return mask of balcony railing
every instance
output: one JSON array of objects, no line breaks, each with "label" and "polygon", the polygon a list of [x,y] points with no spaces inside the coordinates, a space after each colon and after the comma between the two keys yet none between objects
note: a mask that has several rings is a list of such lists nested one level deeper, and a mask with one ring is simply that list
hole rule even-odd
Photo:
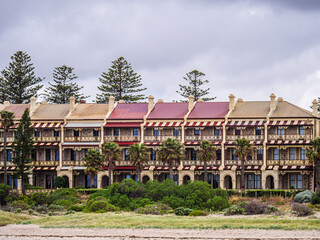
[{"label": "balcony railing", "polygon": [[[204,161],[198,160],[183,160],[182,163],[183,166],[204,166]],[[208,161],[207,164],[208,168],[210,166],[216,165],[214,166],[219,165],[221,165],[221,160],[210,160],[212,161]]]},{"label": "balcony railing", "polygon": [[69,160],[63,160],[62,163],[62,165],[67,166],[84,166],[85,162],[86,161],[75,160],[77,161]]},{"label": "balcony railing", "polygon": [[37,160],[39,161],[34,161],[32,162],[32,166],[57,166],[59,165],[59,161],[51,161],[41,160]]},{"label": "balcony railing", "polygon": [[105,136],[104,139],[105,142],[130,142],[128,141],[133,142],[139,142],[141,138],[139,137],[141,136]]},{"label": "balcony railing", "polygon": [[312,136],[308,135],[268,135],[268,140],[311,140],[312,138]]},{"label": "balcony railing", "polygon": [[188,141],[197,141],[208,140],[212,141],[217,140],[222,140],[222,136],[220,135],[218,136],[185,136],[185,140]]},{"label": "balcony railing", "polygon": [[285,159],[287,160],[267,160],[267,165],[272,166],[270,165],[287,166],[308,166],[313,165],[313,162],[308,159],[304,160],[299,159],[293,160]]},{"label": "balcony railing", "polygon": [[[11,162],[7,161],[7,167],[11,167],[16,165],[11,161],[9,161]],[[4,166],[3,158],[2,160],[1,158],[0,165],[0,166]]]},{"label": "balcony railing", "polygon": [[[14,141],[14,137],[7,137],[7,142],[13,142]],[[2,136],[0,139],[0,142],[4,142],[4,138]]]},{"label": "balcony railing", "polygon": [[144,139],[144,141],[154,141],[161,142],[167,140],[169,138],[180,140],[181,140],[181,136],[145,136]]},{"label": "balcony railing", "polygon": [[[259,166],[263,164],[263,160],[257,160],[253,159],[255,160],[247,160],[245,161],[245,165],[255,165]],[[225,165],[230,165],[241,166],[241,161],[239,160],[225,160]]]},{"label": "balcony railing", "polygon": [[100,136],[92,137],[94,136],[85,136],[71,137],[67,137],[69,136],[65,137],[65,142],[100,142]]},{"label": "balcony railing", "polygon": [[61,141],[61,137],[34,137],[34,141],[37,142],[59,142]]},{"label": "balcony railing", "polygon": [[252,141],[263,141],[264,139],[264,135],[227,135],[226,138],[227,141],[234,141],[239,138],[245,138]]}]

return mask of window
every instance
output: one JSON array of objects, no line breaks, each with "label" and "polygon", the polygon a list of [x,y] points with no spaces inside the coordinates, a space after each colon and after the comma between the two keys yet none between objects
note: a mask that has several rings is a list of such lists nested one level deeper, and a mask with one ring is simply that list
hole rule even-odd
[{"label": "window", "polygon": [[151,149],[151,160],[156,160],[156,151],[153,149]]},{"label": "window", "polygon": [[56,130],[54,130],[54,137],[59,137],[60,135],[60,131]]},{"label": "window", "polygon": [[197,156],[195,149],[191,148],[191,160],[196,160],[196,156]]},{"label": "window", "polygon": [[133,128],[133,136],[139,136],[139,128]]},{"label": "window", "polygon": [[99,135],[99,130],[93,129],[93,135],[94,137],[98,137]]},{"label": "window", "polygon": [[278,127],[277,130],[277,134],[279,135],[283,135],[283,128]]},{"label": "window", "polygon": [[51,161],[51,149],[45,149],[45,157],[46,161]]},{"label": "window", "polygon": [[74,130],[74,137],[79,137],[79,130]]},{"label": "window", "polygon": [[59,161],[59,149],[55,149],[55,161]]},{"label": "window", "polygon": [[51,187],[51,175],[46,175],[46,189],[50,189]]},{"label": "window", "polygon": [[289,182],[290,186],[288,187],[293,188],[301,189],[303,186],[303,182],[302,175],[300,174],[291,174],[289,177]]},{"label": "window", "polygon": [[200,129],[199,128],[195,128],[194,131],[194,136],[199,136],[200,134]]},{"label": "window", "polygon": [[262,135],[261,134],[261,129],[260,128],[256,128],[255,130],[255,134],[258,136]]},{"label": "window", "polygon": [[219,186],[219,175],[217,174],[218,175],[213,174],[213,188],[218,188]]},{"label": "window", "polygon": [[247,188],[250,189],[259,189],[260,187],[260,175],[250,174],[248,174],[247,177]]},{"label": "window", "polygon": [[175,136],[179,136],[180,134],[179,129],[175,129],[174,127],[173,132],[174,137]]},{"label": "window", "polygon": [[40,129],[35,129],[34,132],[34,137],[40,137]]},{"label": "window", "polygon": [[254,175],[254,187],[255,189],[259,189],[260,187],[260,175]]},{"label": "window", "polygon": [[257,160],[263,160],[263,149],[258,149],[257,154]]},{"label": "window", "polygon": [[303,126],[299,126],[299,135],[305,135],[305,128]]},{"label": "window", "polygon": [[36,149],[33,149],[32,152],[32,156],[31,156],[33,161],[37,161],[37,153]]},{"label": "window", "polygon": [[158,128],[154,128],[153,131],[153,136],[159,136],[159,129]]},{"label": "window", "polygon": [[248,189],[252,189],[253,187],[253,178],[252,180],[253,175],[252,174],[248,174],[247,177],[247,187]]},{"label": "window", "polygon": [[303,175],[299,174],[297,176],[297,188],[300,189],[302,188],[302,176]]},{"label": "window", "polygon": [[90,186],[90,182],[92,182],[90,180],[92,176],[88,175],[86,175],[86,177],[85,181],[86,179],[85,184],[86,188],[90,188],[91,187],[96,188],[97,186],[97,175],[94,175],[94,186]]},{"label": "window", "polygon": [[221,149],[218,149],[216,152],[216,154],[217,160],[221,160]]},{"label": "window", "polygon": [[241,130],[239,128],[235,128],[235,135],[238,136],[241,134]]},{"label": "window", "polygon": [[85,155],[88,153],[88,149],[86,149],[88,148],[84,149]]},{"label": "window", "polygon": [[215,136],[219,136],[220,134],[220,130],[216,128],[214,128],[214,134]]},{"label": "window", "polygon": [[295,148],[291,147],[289,149],[289,159],[291,160],[295,160]]},{"label": "window", "polygon": [[300,158],[302,160],[306,160],[306,149],[302,149],[301,147]]},{"label": "window", "polygon": [[124,151],[124,160],[127,161],[129,160],[129,152],[128,148],[125,148]]},{"label": "window", "polygon": [[296,185],[295,181],[296,175],[290,175],[290,188],[293,188],[291,187],[296,188],[296,187],[295,183]]},{"label": "window", "polygon": [[72,149],[71,150],[71,160],[74,161],[76,160],[76,151]]},{"label": "window", "polygon": [[237,160],[237,158],[235,156],[236,149],[234,148],[232,148],[232,160]]},{"label": "window", "polygon": [[13,150],[9,149],[7,151],[7,161],[11,161],[12,159],[12,151]]},{"label": "window", "polygon": [[114,128],[113,131],[113,135],[115,136],[119,136],[120,135],[120,131],[119,128]]},{"label": "window", "polygon": [[273,155],[273,159],[275,160],[279,160],[279,149],[278,148],[274,148]]}]

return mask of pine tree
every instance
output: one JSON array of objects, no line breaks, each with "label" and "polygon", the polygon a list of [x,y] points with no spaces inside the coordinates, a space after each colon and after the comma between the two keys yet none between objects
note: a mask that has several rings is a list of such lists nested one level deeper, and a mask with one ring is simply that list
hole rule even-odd
[{"label": "pine tree", "polygon": [[119,58],[112,62],[111,68],[109,68],[108,72],[103,72],[99,80],[103,84],[97,88],[103,93],[97,94],[96,98],[96,102],[100,103],[107,102],[110,95],[114,96],[116,101],[123,100],[126,102],[136,102],[146,98],[144,94],[135,94],[137,93],[146,90],[146,88],[140,88],[142,85],[141,80],[142,80],[141,76],[134,72],[131,66],[131,64],[126,61],[123,57],[119,57]]},{"label": "pine tree", "polygon": [[8,67],[1,71],[0,82],[0,91],[2,91],[0,95],[5,96],[7,100],[14,104],[28,103],[32,96],[37,96],[37,92],[41,89],[43,85],[38,84],[44,79],[35,76],[34,69],[30,56],[26,52],[18,51],[11,57],[12,62],[10,62]]},{"label": "pine tree", "polygon": [[75,98],[78,103],[81,99],[85,99],[89,97],[90,96],[85,96],[79,91],[84,87],[82,86],[80,87],[74,80],[78,78],[73,72],[74,68],[63,65],[63,66],[55,68],[53,74],[53,79],[54,83],[49,83],[50,87],[48,87],[45,91],[44,96],[47,101],[53,103],[64,104],[69,103],[69,99],[71,96],[75,97]]},{"label": "pine tree", "polygon": [[34,130],[32,127],[29,114],[29,110],[30,109],[26,108],[21,119],[16,132],[14,140],[14,145],[13,150],[14,153],[13,162],[16,166],[15,176],[19,179],[21,179],[21,186],[23,195],[25,195],[25,189],[24,184],[28,177],[28,172],[31,168],[30,164],[32,160],[31,156],[33,148],[34,141],[33,140],[33,134]]},{"label": "pine tree", "polygon": [[208,101],[213,100],[217,97],[210,98],[206,97],[202,97],[205,96],[209,94],[209,92],[210,88],[204,89],[202,89],[201,86],[210,82],[207,80],[202,80],[202,78],[206,75],[203,73],[198,71],[198,70],[194,70],[186,74],[186,77],[182,77],[187,81],[187,85],[180,85],[179,83],[180,91],[175,91],[178,93],[183,97],[187,99],[190,95],[193,95],[196,102],[200,98],[204,101]]}]

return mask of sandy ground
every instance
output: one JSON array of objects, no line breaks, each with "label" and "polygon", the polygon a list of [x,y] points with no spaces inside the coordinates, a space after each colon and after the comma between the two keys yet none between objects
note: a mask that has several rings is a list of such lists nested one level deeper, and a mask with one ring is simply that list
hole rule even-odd
[{"label": "sandy ground", "polygon": [[92,239],[96,240],[101,239],[116,239],[127,240],[132,239],[136,240],[143,239],[155,240],[162,239],[222,239],[299,239],[320,239],[320,231],[310,230],[312,231],[295,231],[273,230],[244,230],[240,229],[220,230],[194,230],[172,229],[93,229],[63,228],[41,228],[36,225],[8,225],[0,228],[0,239],[13,240],[41,240],[46,239],[81,240]]}]

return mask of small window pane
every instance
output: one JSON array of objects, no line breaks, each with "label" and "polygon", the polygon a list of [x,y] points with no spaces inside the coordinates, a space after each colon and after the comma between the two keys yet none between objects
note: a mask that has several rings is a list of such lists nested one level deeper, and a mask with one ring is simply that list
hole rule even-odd
[{"label": "small window pane", "polygon": [[301,147],[300,158],[302,160],[306,160],[306,149],[302,149]]},{"label": "small window pane", "polygon": [[289,149],[289,159],[291,160],[295,160],[295,148],[291,147]]},{"label": "small window pane", "polygon": [[200,135],[200,130],[198,129],[194,129],[194,135],[196,136]]},{"label": "small window pane", "polygon": [[139,136],[139,129],[137,128],[133,128],[133,136]]},{"label": "small window pane", "polygon": [[299,129],[299,135],[305,135],[305,130],[303,126],[300,126]]},{"label": "small window pane", "polygon": [[273,155],[274,159],[275,160],[279,160],[279,149],[278,148],[274,148],[274,153],[273,151],[274,157]]},{"label": "small window pane", "polygon": [[297,176],[297,188],[300,189],[302,188],[302,176],[303,175],[299,174]]}]

